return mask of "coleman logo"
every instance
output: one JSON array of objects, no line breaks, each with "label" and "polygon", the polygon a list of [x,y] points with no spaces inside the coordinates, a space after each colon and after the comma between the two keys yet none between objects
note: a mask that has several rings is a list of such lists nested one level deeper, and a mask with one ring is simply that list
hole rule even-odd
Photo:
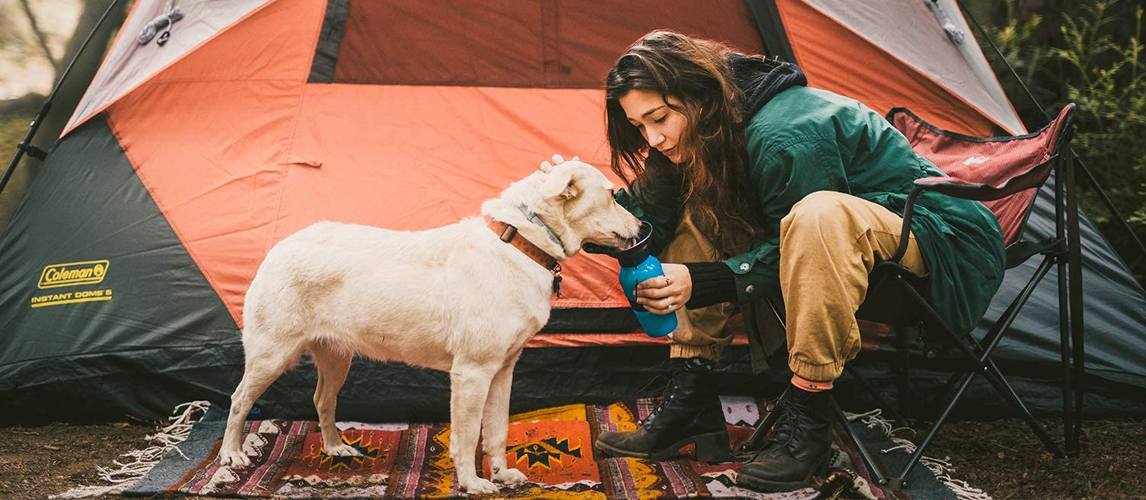
[{"label": "coleman logo", "polygon": [[106,275],[109,264],[108,260],[77,262],[62,264],[54,264],[45,267],[42,273],[37,287],[43,289],[70,286],[94,284],[102,282]]},{"label": "coleman logo", "polygon": [[983,156],[973,156],[969,157],[963,161],[963,164],[968,166],[973,165],[982,164],[988,161],[991,157]]}]

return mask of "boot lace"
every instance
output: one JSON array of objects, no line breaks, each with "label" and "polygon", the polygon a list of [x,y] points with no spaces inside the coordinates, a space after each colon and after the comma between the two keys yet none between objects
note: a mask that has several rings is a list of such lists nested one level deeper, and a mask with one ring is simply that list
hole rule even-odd
[{"label": "boot lace", "polygon": [[[641,422],[641,427],[644,428],[654,421],[657,416],[662,413],[674,398],[678,385],[676,378],[679,374],[686,372],[699,372],[708,373],[712,371],[712,367],[711,362],[698,358],[691,358],[684,362],[683,366],[673,372],[666,385],[661,391],[661,400],[653,410]],[[646,388],[661,380],[666,378],[662,376],[657,376],[644,387]]]},{"label": "boot lace", "polygon": [[807,416],[810,410],[805,404],[786,398],[777,403],[775,410],[782,412],[762,448],[761,452],[784,447],[792,443],[796,436],[797,429],[811,419]]},{"label": "boot lace", "polygon": [[[672,399],[677,387],[675,378],[668,378],[666,383],[660,391],[661,395],[660,401],[646,417],[641,421],[640,426],[643,428],[648,426],[664,409]],[[651,381],[646,387],[655,383],[660,379],[666,379],[662,376],[658,376]]]}]

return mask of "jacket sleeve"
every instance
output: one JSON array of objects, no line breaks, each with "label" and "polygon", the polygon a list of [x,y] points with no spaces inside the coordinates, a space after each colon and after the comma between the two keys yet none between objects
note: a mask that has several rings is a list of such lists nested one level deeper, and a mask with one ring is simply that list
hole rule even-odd
[{"label": "jacket sleeve", "polygon": [[749,157],[759,195],[762,228],[758,237],[746,252],[725,261],[735,274],[737,297],[739,302],[755,299],[762,296],[779,296],[780,223],[796,203],[812,192],[825,190],[850,193],[845,170],[846,160],[833,137],[811,136],[786,141],[766,150],[760,146],[760,141],[749,141]]},{"label": "jacket sleeve", "polygon": [[[649,247],[651,255],[659,255],[673,237],[680,219],[681,203],[679,196],[679,178],[666,175],[646,183],[635,183],[631,186],[637,193],[631,193],[623,189],[618,189],[614,195],[617,202],[641,220],[649,222],[653,227],[653,232]],[[646,203],[640,203],[642,197]],[[644,195],[639,198],[636,194]]]}]

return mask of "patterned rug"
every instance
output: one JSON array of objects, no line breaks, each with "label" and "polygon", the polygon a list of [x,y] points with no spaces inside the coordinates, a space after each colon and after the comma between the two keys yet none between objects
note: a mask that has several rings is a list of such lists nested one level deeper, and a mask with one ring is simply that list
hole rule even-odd
[{"label": "patterned rug", "polygon": [[[244,447],[252,457],[252,466],[241,468],[222,467],[215,461],[225,426],[225,413],[213,408],[194,425],[186,441],[169,451],[145,478],[123,493],[127,495],[152,495],[165,492],[188,495],[262,497],[463,498],[447,450],[449,425],[425,423],[381,424],[339,422],[343,440],[363,453],[361,457],[332,457],[321,454],[321,438],[316,421],[250,420]],[[660,461],[595,456],[592,444],[600,432],[631,429],[654,408],[654,400],[643,399],[618,402],[608,406],[572,405],[512,415],[506,452],[508,462],[528,476],[530,482],[515,488],[504,488],[495,498],[628,499],[664,499],[701,497],[779,499],[830,498],[957,498],[956,493],[934,475],[935,464],[917,466],[909,477],[910,493],[885,491],[872,485],[855,449],[840,442],[841,432],[837,428],[831,472],[823,493],[813,488],[778,494],[761,494],[734,486],[739,463],[704,464],[686,457]],[[733,446],[745,440],[760,417],[757,402],[748,398],[722,397]],[[867,416],[867,425],[853,423],[873,449],[890,450],[876,455],[891,468],[909,458],[901,443],[893,442],[879,420]],[[490,477],[487,463],[482,477]]]}]

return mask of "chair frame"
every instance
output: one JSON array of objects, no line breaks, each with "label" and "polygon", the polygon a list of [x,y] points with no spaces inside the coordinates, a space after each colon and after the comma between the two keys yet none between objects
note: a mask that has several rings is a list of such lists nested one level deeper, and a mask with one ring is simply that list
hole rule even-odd
[{"label": "chair frame", "polygon": [[[857,318],[898,325],[913,321],[921,323],[931,332],[939,333],[963,354],[969,366],[952,374],[942,394],[947,402],[903,470],[893,477],[879,467],[850,425],[843,411],[833,397],[831,404],[834,412],[878,484],[897,491],[907,488],[907,476],[916,465],[972,381],[981,372],[1026,422],[1046,449],[1059,458],[1078,455],[1082,420],[1077,418],[1082,409],[1084,364],[1084,339],[1079,222],[1073,156],[1068,146],[1073,134],[1074,103],[1063,109],[1067,116],[1049,158],[996,186],[969,182],[949,177],[917,179],[906,201],[900,243],[892,257],[875,265],[869,285],[869,297],[880,297],[877,301],[866,301],[857,312]],[[958,198],[982,201],[996,200],[1046,182],[1037,178],[1043,168],[1051,161],[1055,177],[1055,238],[1036,244],[1020,241],[1008,245],[1008,269],[1039,253],[1045,256],[1033,276],[980,342],[969,334],[959,334],[951,330],[919,292],[929,276],[915,274],[899,263],[906,252],[915,201],[922,192],[932,191]],[[1028,410],[990,357],[1030,296],[1052,267],[1058,265],[1058,284],[1065,451]],[[757,448],[776,420],[770,413],[738,452]],[[901,333],[896,336],[896,348],[902,356],[906,386],[910,338]],[[901,307],[882,307],[890,294],[901,299],[890,302],[910,305],[912,313]],[[1031,199],[1020,225],[1025,226],[1037,195]],[[958,135],[932,128],[938,132],[974,141],[992,140]],[[778,322],[786,326],[775,305],[769,302]],[[882,405],[887,403],[863,380]],[[1009,140],[1033,136],[1038,133],[994,140]]]}]

